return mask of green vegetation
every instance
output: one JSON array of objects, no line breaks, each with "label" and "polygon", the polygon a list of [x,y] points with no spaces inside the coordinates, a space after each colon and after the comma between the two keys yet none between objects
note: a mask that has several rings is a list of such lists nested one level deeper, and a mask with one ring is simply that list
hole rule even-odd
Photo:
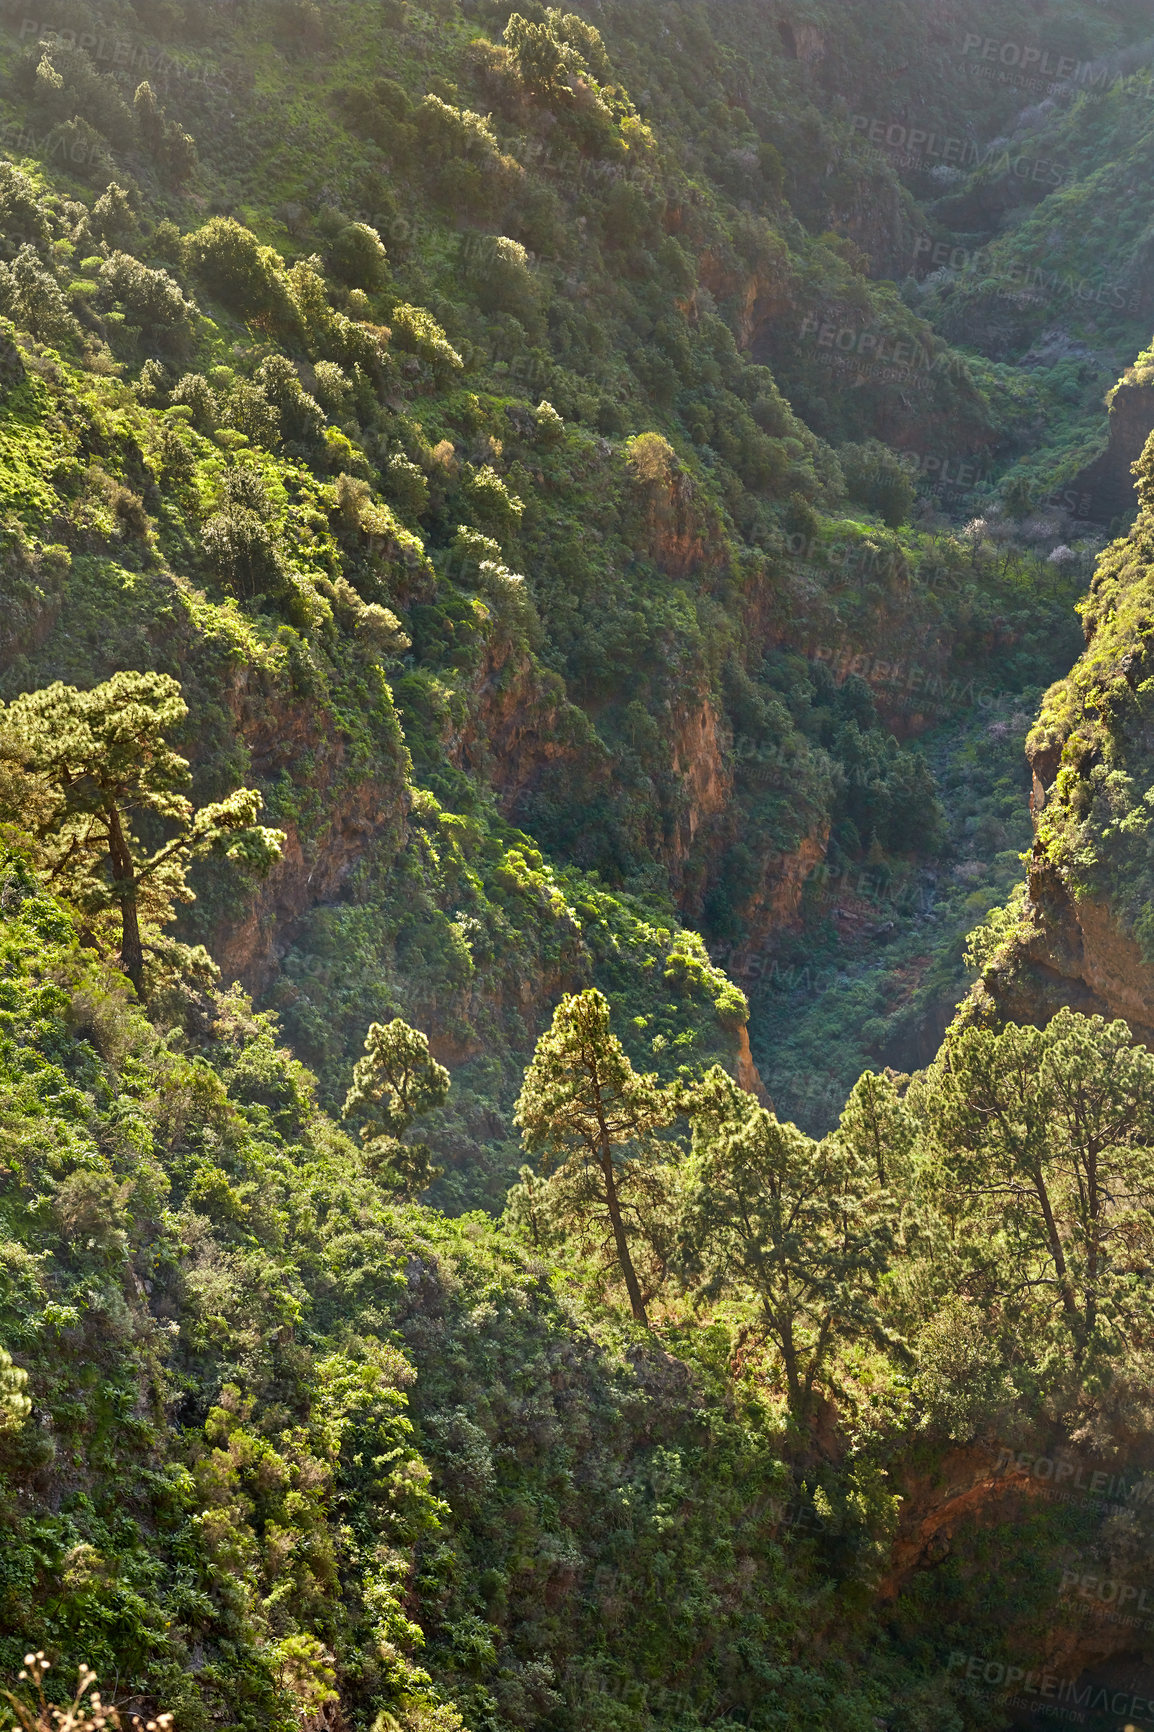
[{"label": "green vegetation", "polygon": [[[516,1108],[527,1150],[541,1153],[556,1170],[550,1188],[551,1214],[563,1227],[590,1215],[607,1217],[619,1272],[625,1284],[634,1321],[647,1326],[646,1306],[634,1266],[622,1205],[622,1189],[644,1188],[646,1175],[639,1153],[671,1116],[654,1075],[638,1076],[610,1027],[609,1004],[599,992],[592,991],[563,998],[549,1031],[539,1041]],[[560,1211],[555,1204],[558,1192],[566,1199]],[[627,1149],[633,1158],[621,1159]]]},{"label": "green vegetation", "polygon": [[[0,754],[9,773],[0,818],[34,828],[48,878],[86,916],[86,938],[94,940],[103,915],[114,911],[119,929],[119,961],[140,997],[145,991],[145,931],[157,936],[173,919],[176,903],[193,899],[186,877],[195,858],[227,842],[229,858],[265,871],[281,850],[284,834],[255,825],[262,796],[245,788],[196,812],[181,791],[191,780],[188,762],[172,751],[163,735],[188,714],[177,681],[165,676],[121,673],[86,694],[60,684],[18,699],[0,713]],[[176,835],[153,849],[143,848],[132,827],[147,816],[176,827]]]},{"label": "green vegetation", "polygon": [[[864,1078],[834,1136],[818,1144],[776,1121],[718,1070],[665,1096],[674,1134],[647,1163],[650,1245],[668,1250],[649,1297],[650,1331],[630,1324],[623,1276],[550,1194],[572,1188],[564,1163],[498,1225],[397,1203],[395,1185],[317,1109],[310,1079],[240,992],[211,991],[200,1033],[158,1032],[119,973],[79,944],[76,919],[9,853],[2,875],[3,1336],[20,1367],[0,1444],[4,1491],[3,1662],[13,1674],[28,1644],[66,1656],[84,1650],[132,1703],[168,1702],[179,1723],[296,1726],[336,1696],[355,1724],[384,1714],[403,1726],[586,1724],[591,1710],[625,1727],[712,1721],[725,1703],[767,1726],[801,1724],[817,1703],[854,1725],[909,1701],[936,1722],[965,1723],[948,1658],[961,1641],[994,1656],[1063,1623],[1045,1561],[1093,1543],[1101,1521],[1129,1522],[1137,1545],[1145,1516],[1071,1502],[1024,1513],[1010,1485],[975,1528],[959,1525],[946,1569],[901,1574],[896,1605],[874,1600],[896,1537],[901,1498],[956,1444],[1055,1438],[1074,1424],[1119,1439],[1134,1422],[1149,1374],[1136,1325],[1149,1205],[1150,1060],[1116,1027],[1068,1016],[1047,1032],[963,1033],[905,1099],[881,1079]],[[1128,1213],[1078,1211],[1077,1180],[1104,1142]],[[968,1593],[992,1538],[1016,1586],[1012,1612]],[[529,1085],[543,1125],[565,1135],[568,1101]],[[1078,1322],[1047,1276],[1064,1253]],[[1018,1199],[1004,1218],[991,1198],[1002,1184]],[[1043,1198],[1060,1224],[1057,1242],[1045,1232]],[[973,1135],[969,1116],[1008,1130]]]},{"label": "green vegetation", "polygon": [[[51,0],[42,17],[0,30],[0,658],[0,1679],[35,1660],[11,1707],[27,1732],[48,1732],[80,1664],[155,1727],[282,1732],[694,1732],[695,1727],[985,1732],[1012,1711],[968,1666],[1073,1669],[1116,1651],[1061,1585],[1088,1572],[1138,1593],[1147,1553],[1151,1084],[1141,969],[1154,953],[1144,646],[1154,473],[1147,451],[1138,521],[1109,547],[1078,482],[1103,445],[1105,388],[1127,368],[1130,405],[1151,371],[1144,186],[1151,125],[1128,80],[1146,22],[1131,0],[1006,0],[996,25],[1015,54],[1074,64],[1072,87],[1046,96],[992,76],[987,0],[954,4],[612,0],[573,13],[529,0],[256,0],[226,8],[164,0]],[[1070,909],[1096,907],[1139,962],[1124,1002],[1071,989]],[[1034,1497],[1033,1459],[1125,1486],[1108,1500]],[[70,1709],[77,1732],[100,1725],[88,1671]]]},{"label": "green vegetation", "polygon": [[413,1121],[441,1105],[450,1088],[450,1072],[430,1056],[427,1038],[397,1018],[385,1026],[374,1023],[365,1038],[365,1055],[353,1069],[353,1083],[345,1100],[343,1117],[362,1117],[361,1134],[367,1158],[381,1179],[395,1180],[399,1188],[414,1195],[426,1191],[437,1173],[426,1145],[409,1146],[401,1140]]}]

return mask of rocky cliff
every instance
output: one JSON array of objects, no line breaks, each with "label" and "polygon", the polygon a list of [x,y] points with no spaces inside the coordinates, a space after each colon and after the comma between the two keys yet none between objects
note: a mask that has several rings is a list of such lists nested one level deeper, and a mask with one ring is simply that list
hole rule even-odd
[{"label": "rocky cliff", "polygon": [[1137,503],[1137,493],[1132,468],[1141,456],[1154,424],[1154,387],[1131,376],[1122,379],[1111,395],[1107,447],[1099,457],[1076,476],[1069,485],[1084,507],[1081,514],[1107,524],[1133,511]]},{"label": "rocky cliff", "polygon": [[1151,442],[1136,465],[1139,514],[1133,529],[1104,552],[1081,610],[1087,648],[1070,675],[1049,690],[1027,744],[1032,774],[1031,805],[1035,834],[1022,900],[989,933],[994,941],[969,1011],[1024,1022],[1045,1022],[1060,1005],[1128,1021],[1139,1039],[1154,1044],[1154,895],[1149,836],[1154,814],[1150,751],[1154,740],[1154,681],[1151,677],[1150,641],[1154,628],[1154,501],[1150,485]]}]

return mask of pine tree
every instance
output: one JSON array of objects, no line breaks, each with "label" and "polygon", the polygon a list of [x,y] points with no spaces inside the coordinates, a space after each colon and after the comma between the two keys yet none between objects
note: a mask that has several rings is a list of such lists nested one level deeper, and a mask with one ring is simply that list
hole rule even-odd
[{"label": "pine tree", "polygon": [[879,1186],[891,1188],[908,1178],[910,1155],[917,1131],[916,1123],[906,1110],[891,1075],[866,1072],[862,1075],[851,1093],[841,1117],[837,1134],[838,1138],[875,1169]]},{"label": "pine tree", "polygon": [[1134,1043],[1128,1024],[1081,1016],[1063,1007],[1045,1029],[1009,1025],[1003,1030],[965,1029],[950,1040],[923,1084],[920,1113],[930,1134],[931,1172],[938,1176],[944,1209],[957,1226],[957,1246],[974,1285],[1009,1315],[1027,1322],[1082,1364],[1104,1350],[1118,1356],[1154,1331],[1149,1271],[1154,1261],[1154,1056]]},{"label": "pine tree", "polygon": [[716,1066],[699,1087],[696,1100],[686,1100],[694,1130],[683,1231],[687,1266],[700,1277],[702,1295],[747,1292],[755,1297],[766,1333],[781,1353],[791,1411],[800,1422],[808,1416],[817,1379],[835,1341],[868,1332],[876,1322],[874,1295],[888,1259],[891,1239],[889,1194],[878,1189],[870,1162],[833,1137],[818,1144],[759,1105]]},{"label": "pine tree", "polygon": [[[184,792],[191,782],[188,762],[169,745],[165,736],[188,714],[178,682],[166,674],[122,672],[87,692],[58,683],[0,707],[0,755],[10,774],[0,780],[0,820],[25,823],[38,843],[48,883],[81,911],[94,938],[110,911],[119,919],[120,964],[143,999],[146,932],[158,932],[174,918],[175,904],[195,899],[187,878],[193,860],[217,849],[251,870],[265,871],[283,847],[283,833],[259,826],[262,796],[247,788],[197,810]],[[141,816],[168,837],[148,846],[134,832]]]},{"label": "pine tree", "polygon": [[357,1062],[343,1111],[346,1117],[362,1116],[361,1137],[376,1172],[410,1195],[420,1194],[437,1175],[428,1146],[401,1141],[413,1122],[442,1104],[450,1087],[450,1072],[431,1056],[427,1037],[398,1018],[387,1024],[372,1023],[365,1041],[365,1057]]},{"label": "pine tree", "polygon": [[638,1075],[610,1028],[609,1005],[601,993],[592,989],[562,998],[549,1030],[540,1038],[517,1103],[515,1119],[522,1129],[525,1147],[561,1176],[584,1181],[575,1188],[588,1210],[607,1216],[634,1319],[648,1327],[646,1309],[630,1251],[620,1193],[631,1177],[626,1151],[643,1143],[674,1116],[671,1102],[653,1075]]}]

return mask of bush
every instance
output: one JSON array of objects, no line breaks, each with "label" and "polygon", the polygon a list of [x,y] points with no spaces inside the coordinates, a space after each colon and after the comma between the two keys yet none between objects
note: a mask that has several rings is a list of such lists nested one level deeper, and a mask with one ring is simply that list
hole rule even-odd
[{"label": "bush", "polygon": [[0,163],[0,233],[6,250],[10,252],[22,244],[30,244],[38,248],[45,246],[50,235],[46,215],[37,197],[32,184],[22,172],[8,163]]},{"label": "bush", "polygon": [[272,515],[272,505],[266,480],[261,470],[251,463],[239,463],[225,474],[221,487],[222,510],[234,509],[246,511],[266,522]]},{"label": "bush", "polygon": [[33,80],[34,101],[50,117],[65,122],[78,120],[87,132],[96,132],[106,150],[109,143],[119,149],[131,148],[136,131],[132,112],[124,100],[117,82],[112,76],[100,73],[85,50],[60,40],[42,47]]},{"label": "bush", "polygon": [[120,247],[138,237],[138,224],[128,193],[116,183],[110,183],[94,204],[81,226],[78,236],[78,246],[84,252],[96,245],[105,244],[114,248]]},{"label": "bush", "polygon": [[415,114],[415,130],[422,158],[433,170],[432,180],[436,195],[458,211],[484,215],[493,214],[506,199],[523,172],[514,158],[503,155],[487,119],[476,112],[458,109],[432,94],[427,95]]},{"label": "bush", "polygon": [[840,448],[839,456],[849,497],[877,513],[889,528],[897,529],[907,522],[916,496],[915,486],[899,455],[880,441],[872,439],[859,444],[850,444]]},{"label": "bush", "polygon": [[283,599],[292,588],[291,578],[285,566],[273,532],[261,516],[244,506],[226,502],[225,508],[209,519],[202,532],[203,547],[213,573],[222,586],[242,600],[267,599],[275,601]]},{"label": "bush", "polygon": [[313,395],[331,421],[340,423],[348,416],[353,406],[354,386],[340,365],[330,361],[319,361],[315,367]]},{"label": "bush", "polygon": [[451,106],[434,94],[425,97],[416,112],[416,127],[425,155],[431,161],[444,163],[470,159],[500,159],[499,145],[487,119],[479,114]]},{"label": "bush", "polygon": [[382,286],[387,276],[387,256],[383,245],[375,229],[364,223],[354,223],[343,228],[333,241],[328,254],[328,266],[333,275],[348,287],[373,292]]},{"label": "bush", "polygon": [[454,373],[463,370],[463,361],[431,314],[424,309],[406,304],[398,304],[391,315],[391,330],[394,343],[400,348],[416,355],[430,370],[436,383],[443,386],[448,383]]},{"label": "bush", "polygon": [[168,272],[151,269],[126,253],[115,251],[101,267],[101,279],[108,297],[124,306],[131,318],[152,338],[165,337],[174,345],[181,345],[189,336],[192,307]]},{"label": "bush", "polygon": [[286,319],[291,312],[280,259],[274,249],[262,245],[254,234],[232,218],[217,217],[184,239],[184,257],[187,268],[233,311],[245,319]]},{"label": "bush", "polygon": [[25,243],[11,267],[0,265],[0,308],[39,341],[59,346],[80,335],[79,326],[58,283],[41,262],[34,248]]},{"label": "bush", "polygon": [[259,387],[249,382],[239,382],[230,391],[221,409],[221,418],[225,424],[239,431],[253,444],[274,451],[281,442],[281,415]]},{"label": "bush", "polygon": [[668,440],[658,432],[649,432],[633,436],[625,445],[628,469],[635,479],[645,485],[669,486],[678,472],[677,456]]},{"label": "bush", "polygon": [[563,441],[565,434],[565,422],[553,405],[547,399],[542,399],[536,411],[538,437],[543,445],[556,445]]},{"label": "bush", "polygon": [[427,480],[421,469],[402,454],[398,453],[389,458],[386,473],[386,492],[390,502],[404,515],[410,517],[420,517],[429,505],[429,488]]},{"label": "bush", "polygon": [[261,363],[254,380],[266,399],[279,414],[284,439],[304,445],[316,445],[324,438],[325,418],[319,404],[304,388],[291,362],[283,355],[273,355]]},{"label": "bush", "polygon": [[161,438],[160,455],[160,480],[162,487],[168,490],[184,488],[192,480],[196,472],[196,459],[187,438],[176,424],[165,425]]},{"label": "bush", "polygon": [[82,117],[76,117],[53,128],[44,141],[42,152],[45,161],[94,184],[106,183],[115,166],[104,136]]},{"label": "bush", "polygon": [[156,357],[149,357],[142,366],[136,388],[139,400],[147,406],[157,408],[165,408],[170,400],[168,386],[169,376],[167,368]]},{"label": "bush", "polygon": [[486,466],[466,474],[463,485],[463,490],[472,508],[475,519],[483,530],[489,530],[500,539],[517,533],[524,509],[522,501],[510,492],[502,479],[491,466]]},{"label": "bush", "polygon": [[171,400],[173,406],[184,406],[191,410],[192,423],[200,432],[210,432],[216,424],[218,413],[218,403],[207,379],[201,373],[183,375],[173,390]]},{"label": "bush", "polygon": [[507,312],[523,322],[535,312],[538,291],[524,246],[505,236],[468,235],[462,239],[462,258],[465,279],[472,291],[479,307],[487,313]]},{"label": "bush", "polygon": [[791,494],[783,515],[783,525],[789,535],[811,542],[818,534],[821,526],[821,518],[807,497],[799,491],[795,490]]}]

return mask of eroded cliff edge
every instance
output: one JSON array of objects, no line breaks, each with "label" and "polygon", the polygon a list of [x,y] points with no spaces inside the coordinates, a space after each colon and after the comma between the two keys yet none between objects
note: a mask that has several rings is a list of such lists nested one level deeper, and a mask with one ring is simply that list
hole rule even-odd
[{"label": "eroded cliff edge", "polygon": [[1154,625],[1154,440],[1152,436],[1134,469],[1140,509],[1132,530],[1105,550],[1081,610],[1087,644],[1071,675],[1050,687],[1028,741],[1035,838],[1022,893],[980,933],[976,953],[984,968],[965,1013],[983,1018],[1042,1024],[1061,1006],[1128,1021],[1139,1039],[1154,1045],[1154,788],[1150,761],[1154,739],[1154,666],[1150,655]]}]

